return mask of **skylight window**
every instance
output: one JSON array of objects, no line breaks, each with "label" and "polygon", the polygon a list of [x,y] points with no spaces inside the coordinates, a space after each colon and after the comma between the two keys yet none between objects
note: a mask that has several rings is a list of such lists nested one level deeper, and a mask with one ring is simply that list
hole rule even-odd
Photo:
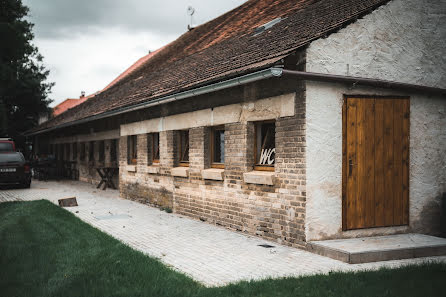
[{"label": "skylight window", "polygon": [[282,20],[282,18],[280,17],[278,17],[258,27],[254,30],[254,36],[257,35],[258,35],[271,28]]}]

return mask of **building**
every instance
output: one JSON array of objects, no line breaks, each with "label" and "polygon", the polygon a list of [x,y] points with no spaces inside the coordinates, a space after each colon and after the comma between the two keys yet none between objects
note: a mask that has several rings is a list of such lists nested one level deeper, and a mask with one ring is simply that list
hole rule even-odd
[{"label": "building", "polygon": [[440,1],[391,0],[303,0],[249,1],[237,8],[186,33],[160,51],[136,70],[102,93],[31,131],[37,152],[57,151],[59,158],[76,160],[81,180],[98,183],[94,165],[119,164],[118,184],[122,197],[149,204],[172,208],[174,212],[286,244],[302,247],[313,240],[414,232],[438,234],[441,196],[446,192],[446,100],[446,86],[444,48],[446,6]]}]

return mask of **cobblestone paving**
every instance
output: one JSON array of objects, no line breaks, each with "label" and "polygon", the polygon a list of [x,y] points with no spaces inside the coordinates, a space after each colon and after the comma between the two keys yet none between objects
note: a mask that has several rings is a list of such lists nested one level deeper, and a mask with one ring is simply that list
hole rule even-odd
[{"label": "cobblestone paving", "polygon": [[[353,265],[317,255],[298,249],[279,245],[254,237],[232,231],[175,214],[168,214],[158,209],[120,198],[117,190],[96,190],[94,186],[86,183],[65,181],[61,182],[45,182],[33,181],[31,189],[0,189],[0,202],[24,200],[33,200],[46,199],[57,204],[57,199],[76,196],[79,207],[65,208],[86,222],[120,240],[134,248],[159,259],[167,265],[194,278],[208,286],[217,286],[241,280],[258,279],[270,277],[297,276],[334,271],[348,271],[376,269],[383,267],[396,267],[411,263],[420,263],[424,261],[439,261],[446,262],[446,257],[436,257],[358,264]],[[260,244],[273,244],[274,248],[262,248]]]}]

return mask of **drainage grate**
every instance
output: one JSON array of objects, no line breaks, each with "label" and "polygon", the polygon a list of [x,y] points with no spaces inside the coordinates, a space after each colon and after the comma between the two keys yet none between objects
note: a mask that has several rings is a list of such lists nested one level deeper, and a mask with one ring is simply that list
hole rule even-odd
[{"label": "drainage grate", "polygon": [[258,246],[266,248],[273,248],[276,247],[268,244],[267,244],[259,244]]}]

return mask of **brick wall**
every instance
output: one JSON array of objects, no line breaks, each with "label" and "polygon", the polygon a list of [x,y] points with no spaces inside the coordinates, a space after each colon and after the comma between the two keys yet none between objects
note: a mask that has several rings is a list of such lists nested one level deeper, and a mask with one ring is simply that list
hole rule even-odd
[{"label": "brick wall", "polygon": [[[165,150],[160,150],[160,165],[153,165],[151,161],[151,136],[147,134],[142,134],[137,136],[137,163],[135,172],[132,167],[128,165],[127,158],[127,136],[120,138],[120,153],[119,157],[120,167],[120,177],[119,179],[121,196],[144,204],[173,208],[173,193],[171,188],[170,175],[170,170],[173,166],[175,158],[175,149],[176,145],[175,134],[173,131],[160,132],[160,146],[166,148]],[[158,167],[159,174],[148,173],[148,167]]]},{"label": "brick wall", "polygon": [[124,169],[127,164],[127,152],[126,137],[121,137],[120,156],[120,186],[121,196],[147,204],[172,207],[175,212],[215,224],[293,246],[305,246],[305,240],[305,156],[305,110],[304,89],[299,89],[296,97],[295,116],[276,119],[276,145],[275,184],[271,186],[244,183],[243,173],[252,171],[254,162],[254,126],[253,122],[225,124],[225,168],[223,181],[203,179],[201,171],[210,167],[209,139],[210,127],[193,128],[189,130],[189,155],[190,161],[188,177],[171,177],[171,168],[178,166],[177,139],[178,131],[165,131],[160,133],[160,156],[159,173],[148,173],[148,167],[152,167],[148,158],[147,135],[138,135],[138,163],[136,172],[131,172]]}]

